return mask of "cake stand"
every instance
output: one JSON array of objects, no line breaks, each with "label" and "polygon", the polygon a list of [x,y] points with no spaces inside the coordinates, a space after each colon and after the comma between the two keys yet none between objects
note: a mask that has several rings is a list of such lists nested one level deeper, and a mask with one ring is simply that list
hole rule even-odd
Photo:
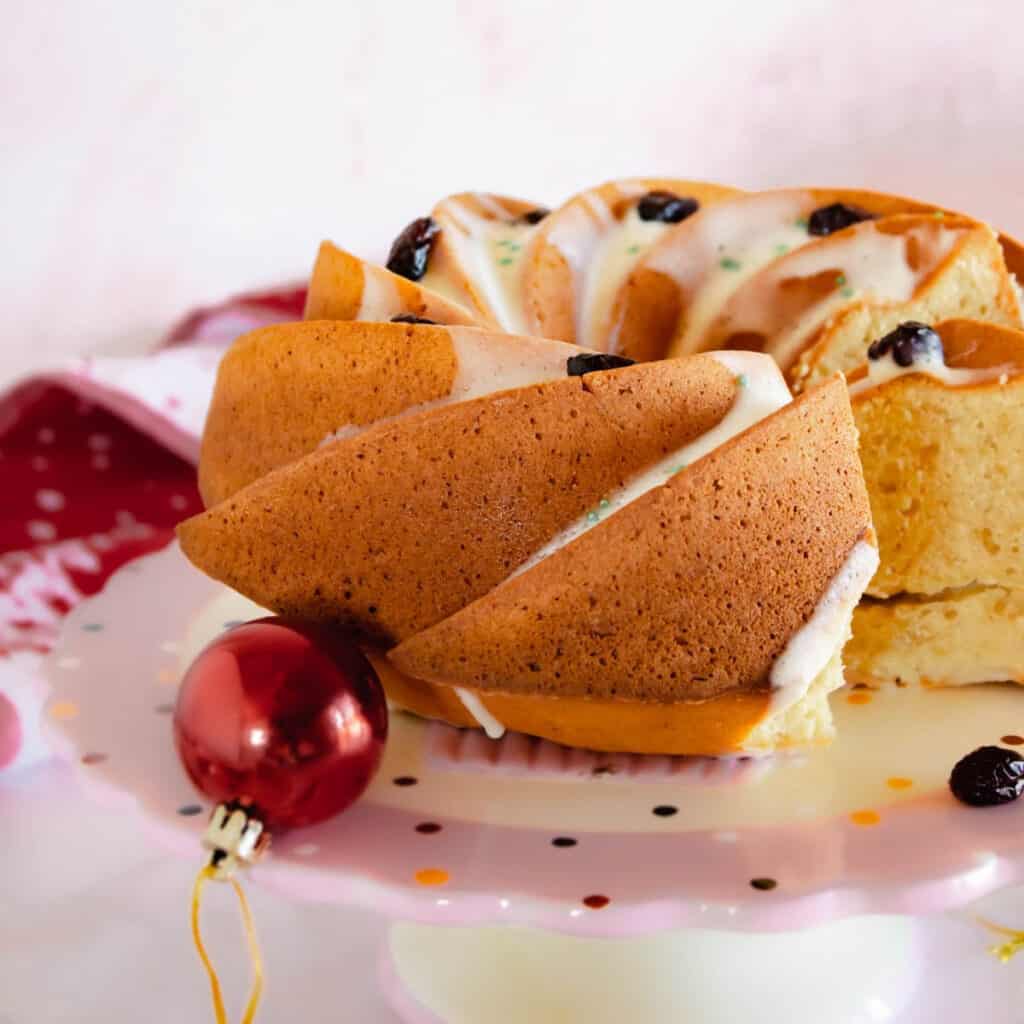
[{"label": "cake stand", "polygon": [[[987,955],[988,934],[972,920],[938,916],[1024,877],[1024,804],[978,811],[956,804],[945,787],[950,767],[981,743],[1024,743],[1024,693],[1008,685],[961,690],[843,690],[832,697],[840,737],[830,747],[797,756],[723,760],[616,756],[569,750],[512,733],[500,741],[394,712],[383,768],[359,804],[330,823],[276,837],[271,854],[252,871],[252,880],[305,900],[366,904],[395,920],[379,972],[391,1003],[404,1021],[478,1024],[691,1020],[709,1024],[747,1019],[798,1024],[898,1021],[902,1024],[983,1019],[992,1024],[1017,1020],[1012,991],[1018,973]],[[122,568],[102,592],[73,611],[49,663],[48,730],[59,753],[76,763],[88,790],[101,799],[121,801],[142,818],[154,839],[200,862],[199,838],[211,807],[186,778],[173,749],[170,718],[184,665],[219,631],[262,613],[257,607],[196,572],[174,545]]]}]

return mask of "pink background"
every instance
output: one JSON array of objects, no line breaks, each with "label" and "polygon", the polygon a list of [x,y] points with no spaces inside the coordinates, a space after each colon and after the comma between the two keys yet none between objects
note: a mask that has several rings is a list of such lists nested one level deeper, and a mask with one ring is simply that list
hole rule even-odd
[{"label": "pink background", "polygon": [[1,130],[6,143],[0,174],[0,220],[4,225],[4,337],[0,350],[0,380],[70,351],[136,349],[185,307],[237,290],[304,274],[325,234],[365,254],[378,255],[401,225],[445,193],[468,188],[504,191],[550,203],[602,178],[640,173],[704,176],[743,185],[861,184],[913,193],[973,212],[1024,233],[1024,15],[1017,0],[938,5],[900,0],[674,3],[559,0],[321,3],[310,0],[163,4],[133,0],[56,0],[52,4],[5,3]]}]

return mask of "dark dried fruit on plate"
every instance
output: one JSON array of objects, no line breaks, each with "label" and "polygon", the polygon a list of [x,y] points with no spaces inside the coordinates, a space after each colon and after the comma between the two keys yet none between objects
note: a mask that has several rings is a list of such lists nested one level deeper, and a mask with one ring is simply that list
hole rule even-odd
[{"label": "dark dried fruit on plate", "polygon": [[933,328],[926,324],[916,321],[906,321],[882,338],[872,343],[868,349],[868,359],[876,361],[891,353],[893,360],[900,366],[906,368],[912,366],[915,360],[931,358],[944,359],[944,351],[941,338]]},{"label": "dark dried fruit on plate", "polygon": [[1004,804],[1018,799],[1024,791],[1024,755],[1017,751],[993,746],[983,746],[962,758],[953,769],[949,781],[950,788],[956,798],[966,804],[977,807]]},{"label": "dark dried fruit on plate", "polygon": [[636,361],[626,357],[608,354],[596,353],[589,353],[572,356],[568,358],[566,368],[568,376],[582,376],[589,373],[605,371],[634,365]]},{"label": "dark dried fruit on plate", "polygon": [[637,213],[641,220],[668,223],[679,223],[699,210],[699,201],[692,197],[681,197],[666,190],[654,190],[644,195],[637,204]]},{"label": "dark dried fruit on plate", "polygon": [[426,272],[430,256],[441,230],[438,224],[430,217],[421,217],[411,222],[399,235],[392,244],[386,266],[392,272],[413,281],[420,281]]},{"label": "dark dried fruit on plate", "polygon": [[837,202],[817,209],[810,214],[807,223],[808,234],[815,236],[827,236],[835,232],[865,220],[874,219],[874,215],[859,207]]}]

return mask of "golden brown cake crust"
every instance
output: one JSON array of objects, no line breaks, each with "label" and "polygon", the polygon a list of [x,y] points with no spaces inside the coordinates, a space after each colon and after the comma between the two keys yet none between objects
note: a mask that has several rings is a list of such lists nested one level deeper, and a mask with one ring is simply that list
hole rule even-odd
[{"label": "golden brown cake crust", "polygon": [[[450,325],[481,325],[482,321],[471,311],[415,283],[359,258],[325,240],[320,247],[309,284],[304,315],[305,320],[364,320],[387,321],[397,315],[411,315]],[[370,305],[365,300],[368,288],[372,289],[377,297]]]},{"label": "golden brown cake crust", "polygon": [[635,501],[532,568],[391,651],[390,658],[402,672],[415,677],[493,692],[658,701],[701,700],[729,693],[765,692],[771,667],[794,632],[806,621],[856,543],[870,532],[870,514],[859,463],[855,430],[844,383],[838,377],[769,417]]},{"label": "golden brown cake crust", "polygon": [[223,503],[179,526],[183,551],[199,568],[263,605],[283,613],[353,625],[370,639],[393,644],[441,620],[489,591],[544,544],[631,476],[714,427],[733,405],[737,385],[732,373],[710,355],[564,379],[443,407],[377,425],[354,437],[332,443],[261,479]]},{"label": "golden brown cake crust", "polygon": [[222,358],[202,440],[199,468],[199,489],[208,508],[273,470],[315,449],[329,434],[347,424],[364,425],[449,394],[458,367],[449,331],[440,327],[334,321],[311,321],[267,327],[251,332],[237,341]]},{"label": "golden brown cake crust", "polygon": [[[545,695],[488,693],[485,698],[488,711],[509,730],[543,738],[569,746],[601,751],[644,754],[713,756],[744,751],[751,733],[771,711],[771,698],[767,692],[750,693],[727,693],[709,700],[666,703],[557,697]],[[399,672],[381,652],[366,651],[376,669],[390,701],[422,717],[441,720],[457,726],[473,728],[478,724],[451,686],[414,679]]]}]

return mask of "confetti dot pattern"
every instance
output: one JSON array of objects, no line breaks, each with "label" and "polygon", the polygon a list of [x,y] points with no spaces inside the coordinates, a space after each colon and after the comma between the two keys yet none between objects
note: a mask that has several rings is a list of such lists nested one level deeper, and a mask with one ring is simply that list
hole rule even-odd
[{"label": "confetti dot pattern", "polygon": [[448,872],[440,868],[424,868],[417,871],[414,877],[417,884],[426,887],[438,887],[447,884],[449,880],[449,876]]},{"label": "confetti dot pattern", "polygon": [[879,824],[881,820],[879,813],[873,810],[866,809],[852,812],[849,819],[856,825],[861,826],[874,826]]}]

